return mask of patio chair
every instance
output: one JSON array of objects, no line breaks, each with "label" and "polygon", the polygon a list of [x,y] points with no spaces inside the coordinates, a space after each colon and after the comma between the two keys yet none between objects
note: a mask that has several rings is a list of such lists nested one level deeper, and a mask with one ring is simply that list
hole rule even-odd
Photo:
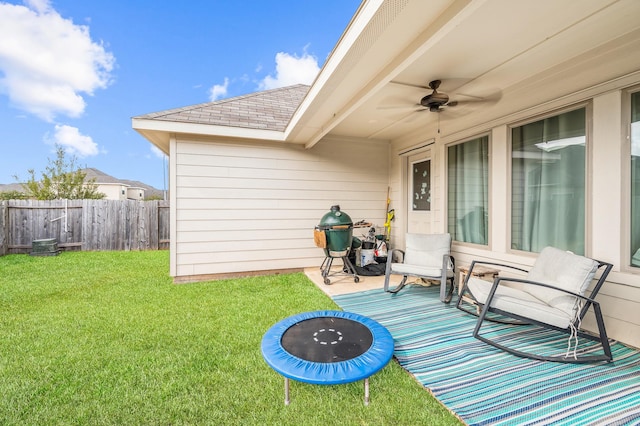
[{"label": "patio chair", "polygon": [[[470,273],[466,276],[461,295],[469,294],[482,308],[473,333],[474,337],[490,345],[515,355],[537,360],[572,363],[581,363],[605,361],[612,361],[612,355],[599,303],[594,300],[605,281],[612,267],[611,263],[601,262],[552,247],[545,247],[524,279],[498,276],[492,283],[473,276],[471,272],[475,266],[488,265],[526,272],[526,270],[499,263],[475,261],[470,265]],[[546,355],[527,352],[499,343],[497,336],[493,333],[480,334],[481,328],[487,317],[487,313],[497,314],[519,324],[530,324],[568,334],[569,338],[566,351],[562,354]],[[582,320],[592,306],[599,333],[593,334],[580,330]],[[579,354],[576,349],[578,336],[599,343],[601,351],[590,351]],[[602,270],[601,274],[588,297],[584,295],[598,270]],[[457,306],[462,310],[461,301],[460,296]],[[506,327],[518,327],[518,325],[509,325]]]},{"label": "patio chair", "polygon": [[[384,291],[394,293],[400,291],[407,283],[408,276],[430,280],[436,280],[440,282],[440,300],[448,304],[452,298],[455,276],[455,259],[450,255],[451,241],[451,234],[422,234],[408,233],[405,238],[406,246],[405,250],[393,249],[388,251],[388,259],[385,272]],[[390,290],[389,285],[391,275],[402,275],[402,280],[394,289]],[[401,262],[393,262],[394,254],[401,254]],[[447,282],[450,282],[450,287],[447,293]]]}]

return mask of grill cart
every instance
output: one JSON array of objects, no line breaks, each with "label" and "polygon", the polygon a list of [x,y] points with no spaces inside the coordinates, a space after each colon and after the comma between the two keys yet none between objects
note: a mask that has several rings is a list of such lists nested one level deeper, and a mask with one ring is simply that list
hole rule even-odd
[{"label": "grill cart", "polygon": [[[324,249],[326,256],[320,268],[324,279],[324,284],[329,285],[330,281],[329,277],[339,275],[348,276],[352,276],[355,283],[359,282],[359,278],[356,273],[354,266],[348,258],[349,252],[351,248],[353,236],[353,223],[349,215],[340,211],[340,205],[333,205],[330,212],[324,215],[314,231],[314,238],[316,245]],[[334,258],[341,258],[344,266],[340,272],[331,272],[332,263]]]}]

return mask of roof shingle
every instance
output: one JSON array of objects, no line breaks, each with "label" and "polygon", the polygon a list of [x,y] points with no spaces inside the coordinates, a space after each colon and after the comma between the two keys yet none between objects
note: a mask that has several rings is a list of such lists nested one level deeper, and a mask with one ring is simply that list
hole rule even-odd
[{"label": "roof shingle", "polygon": [[136,117],[147,119],[198,124],[206,124],[264,130],[284,131],[311,86],[299,84],[291,86],[249,94],[222,100],[152,113]]}]

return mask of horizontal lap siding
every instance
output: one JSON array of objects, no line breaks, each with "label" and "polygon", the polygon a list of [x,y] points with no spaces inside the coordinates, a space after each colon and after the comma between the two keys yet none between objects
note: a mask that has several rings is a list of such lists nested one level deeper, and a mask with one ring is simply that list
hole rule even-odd
[{"label": "horizontal lap siding", "polygon": [[172,223],[176,228],[176,277],[288,269],[320,265],[324,257],[324,252],[313,244],[313,228],[332,205],[337,204],[356,221],[363,219],[381,226],[383,222],[388,179],[388,145],[384,143],[364,143],[349,141],[324,141],[309,151],[297,146],[242,143],[214,143],[180,140],[177,144],[176,170],[175,177],[177,214]]}]

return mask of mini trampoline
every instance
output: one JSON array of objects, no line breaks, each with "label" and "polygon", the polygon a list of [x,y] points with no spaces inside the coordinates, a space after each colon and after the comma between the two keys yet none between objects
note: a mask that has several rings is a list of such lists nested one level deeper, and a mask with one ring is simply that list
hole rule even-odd
[{"label": "mini trampoline", "polygon": [[341,311],[314,311],[291,316],[277,323],[268,330],[263,337],[261,347],[263,356],[268,365],[285,378],[285,404],[289,405],[289,379],[314,384],[330,385],[349,383],[364,379],[364,404],[369,405],[369,377],[384,367],[392,359],[394,348],[394,341],[388,330],[377,322],[365,316]]}]

